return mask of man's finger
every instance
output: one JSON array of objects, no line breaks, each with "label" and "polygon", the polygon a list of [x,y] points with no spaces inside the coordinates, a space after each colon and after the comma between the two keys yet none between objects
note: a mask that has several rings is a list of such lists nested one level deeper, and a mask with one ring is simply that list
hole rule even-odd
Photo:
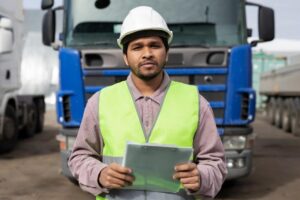
[{"label": "man's finger", "polygon": [[199,176],[199,173],[197,169],[195,169],[191,171],[182,171],[174,173],[174,176],[172,176],[176,179],[186,178],[190,177]]},{"label": "man's finger", "polygon": [[192,170],[196,168],[196,164],[194,163],[186,163],[182,164],[179,164],[175,166],[175,171],[178,171],[176,172],[181,171],[188,171]]},{"label": "man's finger", "polygon": [[100,174],[99,181],[99,182],[103,187],[108,188],[119,188],[132,183],[132,182],[134,178],[128,173],[126,172],[131,172],[131,170],[120,165],[115,163],[112,163],[103,169]]},{"label": "man's finger", "polygon": [[200,183],[194,183],[192,184],[183,184],[184,188],[190,190],[195,191],[195,192],[199,190],[200,188]]},{"label": "man's finger", "polygon": [[123,173],[119,173],[119,172],[112,169],[110,169],[107,174],[112,177],[122,180],[129,182],[132,182],[134,180],[133,176],[132,176],[129,174]]},{"label": "man's finger", "polygon": [[190,184],[199,183],[200,182],[200,178],[197,176],[193,176],[195,177],[181,178],[180,181],[182,184]]},{"label": "man's finger", "polygon": [[124,167],[118,164],[114,163],[113,163],[110,165],[111,169],[112,169],[120,173],[122,173],[131,174],[132,172],[132,170],[130,168]]},{"label": "man's finger", "polygon": [[107,179],[108,185],[113,185],[119,187],[123,187],[130,184],[130,183],[124,180],[119,179],[114,177],[108,176]]}]

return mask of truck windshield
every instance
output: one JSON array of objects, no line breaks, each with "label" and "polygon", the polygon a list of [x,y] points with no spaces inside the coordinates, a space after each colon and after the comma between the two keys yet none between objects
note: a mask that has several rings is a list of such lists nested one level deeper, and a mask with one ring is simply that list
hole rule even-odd
[{"label": "truck windshield", "polygon": [[245,5],[243,0],[227,0],[226,2],[218,0],[150,0],[110,0],[110,5],[104,9],[97,9],[95,6],[95,0],[65,0],[66,20],[64,44],[67,46],[82,48],[88,47],[117,48],[117,43],[116,41],[119,36],[122,22],[129,10],[137,6],[144,5],[153,7],[156,10],[164,17],[167,22],[169,27],[174,32],[174,38],[171,46],[175,47],[190,46],[207,46],[209,47],[232,46],[246,43]]}]

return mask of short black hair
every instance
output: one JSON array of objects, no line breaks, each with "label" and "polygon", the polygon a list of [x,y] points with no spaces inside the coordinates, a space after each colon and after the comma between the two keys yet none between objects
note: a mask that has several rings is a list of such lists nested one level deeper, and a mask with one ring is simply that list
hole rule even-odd
[{"label": "short black hair", "polygon": [[167,39],[169,36],[166,32],[157,30],[148,30],[146,31],[141,31],[131,34],[127,36],[122,39],[123,47],[123,54],[127,54],[128,46],[130,42],[138,38],[144,37],[155,36],[159,36],[162,40],[163,43],[165,47],[167,52],[168,52],[169,48],[168,39]]}]

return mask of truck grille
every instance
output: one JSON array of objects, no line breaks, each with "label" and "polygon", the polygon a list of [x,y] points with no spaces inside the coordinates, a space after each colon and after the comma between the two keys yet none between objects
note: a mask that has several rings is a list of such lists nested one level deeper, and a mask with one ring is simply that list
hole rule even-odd
[{"label": "truck grille", "polygon": [[[201,95],[205,97],[209,102],[213,110],[216,121],[218,125],[223,123],[225,104],[226,88],[227,73],[227,69],[222,68],[216,69],[203,69],[199,68],[191,70],[192,71],[181,69],[173,69],[167,68],[166,70],[170,76],[171,79],[177,81],[197,86]],[[85,77],[84,82],[86,90],[86,100],[92,96],[96,92],[106,86],[125,80],[129,72],[129,69],[122,69],[118,69],[84,70]]]},{"label": "truck grille", "polygon": [[63,101],[62,99],[63,107],[63,111],[64,121],[66,122],[70,122],[71,120],[71,116],[70,101],[70,97],[68,96],[64,96],[62,97]]},{"label": "truck grille", "polygon": [[242,94],[241,113],[241,119],[246,120],[248,119],[249,108],[248,104],[249,106],[249,96],[246,92],[245,94]]}]

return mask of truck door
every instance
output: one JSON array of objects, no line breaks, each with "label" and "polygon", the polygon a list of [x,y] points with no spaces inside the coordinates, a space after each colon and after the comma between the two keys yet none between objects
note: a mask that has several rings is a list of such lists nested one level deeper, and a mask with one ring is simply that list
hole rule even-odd
[{"label": "truck door", "polygon": [[16,87],[16,80],[14,80],[14,73],[15,69],[17,66],[14,67],[15,59],[13,56],[14,34],[13,26],[12,22],[13,21],[6,17],[0,15],[0,93],[1,99],[6,91],[13,89]]}]

